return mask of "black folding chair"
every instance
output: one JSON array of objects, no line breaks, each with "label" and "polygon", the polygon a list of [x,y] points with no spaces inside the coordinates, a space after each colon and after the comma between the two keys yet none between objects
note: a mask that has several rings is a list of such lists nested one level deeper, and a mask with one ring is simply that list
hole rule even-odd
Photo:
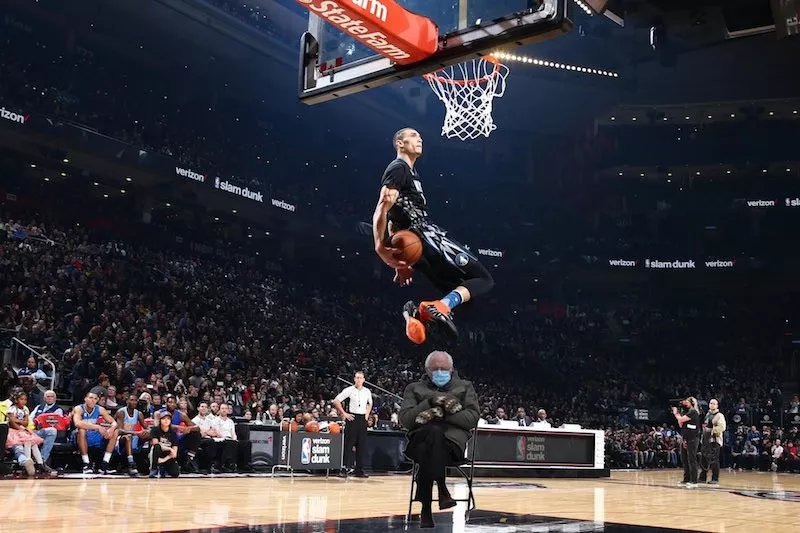
[{"label": "black folding chair", "polygon": [[[475,509],[476,505],[473,490],[475,451],[477,447],[476,430],[472,430],[471,434],[466,446],[465,457],[461,460],[447,465],[447,472],[455,470],[467,482],[468,490],[468,494],[466,498],[452,498],[457,502],[467,502],[467,507],[465,514],[465,521],[469,521],[471,511]],[[419,466],[414,460],[409,458],[412,464],[412,477],[410,490],[408,511],[406,520],[410,522],[413,502],[414,491],[418,483],[417,478]],[[432,501],[438,501],[438,497],[435,496]]]}]

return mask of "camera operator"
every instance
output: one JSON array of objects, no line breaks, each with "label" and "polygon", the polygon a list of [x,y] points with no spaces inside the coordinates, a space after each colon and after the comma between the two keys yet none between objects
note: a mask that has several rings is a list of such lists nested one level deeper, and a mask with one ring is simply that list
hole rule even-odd
[{"label": "camera operator", "polygon": [[718,409],[719,405],[716,399],[709,400],[709,410],[706,414],[703,426],[703,441],[701,463],[701,472],[699,478],[699,482],[706,482],[708,470],[711,470],[712,476],[709,484],[719,484],[719,476],[720,466],[719,461],[720,455],[720,451],[723,441],[723,434],[726,429],[726,421],[725,417]]},{"label": "camera operator", "polygon": [[700,414],[697,400],[693,397],[689,397],[681,402],[683,412],[679,412],[678,408],[673,406],[672,411],[681,429],[681,433],[683,441],[681,451],[681,459],[684,469],[684,477],[681,483],[685,484],[686,488],[695,488],[698,478],[698,459],[697,455],[700,433]]}]

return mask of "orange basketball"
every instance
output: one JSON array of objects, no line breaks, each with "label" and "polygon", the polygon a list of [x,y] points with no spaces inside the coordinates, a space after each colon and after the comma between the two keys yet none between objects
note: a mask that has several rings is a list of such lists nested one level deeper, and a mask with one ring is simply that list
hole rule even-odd
[{"label": "orange basketball", "polygon": [[423,250],[420,238],[413,232],[409,230],[401,230],[394,234],[391,239],[391,246],[399,251],[394,254],[397,259],[404,261],[410,265],[414,265],[420,259]]},{"label": "orange basketball", "polygon": [[297,422],[293,421],[291,421],[289,431],[292,432],[297,432],[299,429]]},{"label": "orange basketball", "polygon": [[329,424],[329,432],[333,434],[337,434],[341,433],[341,427],[337,422],[333,422]]},{"label": "orange basketball", "polygon": [[288,431],[290,430],[290,426],[289,421],[285,420],[281,422],[281,426],[280,427],[281,431]]},{"label": "orange basketball", "polygon": [[312,421],[305,424],[305,431],[308,432],[319,432],[319,423],[315,421]]}]

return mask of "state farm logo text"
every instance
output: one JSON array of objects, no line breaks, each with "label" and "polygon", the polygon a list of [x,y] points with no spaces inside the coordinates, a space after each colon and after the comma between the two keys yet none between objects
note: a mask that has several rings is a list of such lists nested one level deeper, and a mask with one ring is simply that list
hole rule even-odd
[{"label": "state farm logo text", "polygon": [[0,107],[0,118],[21,124],[25,124],[29,118],[29,115],[24,115],[13,112],[8,110],[4,107]]},{"label": "state farm logo text", "polygon": [[188,178],[199,182],[204,183],[206,179],[205,175],[194,172],[191,170],[184,169],[179,167],[175,167],[176,174],[180,176]]}]

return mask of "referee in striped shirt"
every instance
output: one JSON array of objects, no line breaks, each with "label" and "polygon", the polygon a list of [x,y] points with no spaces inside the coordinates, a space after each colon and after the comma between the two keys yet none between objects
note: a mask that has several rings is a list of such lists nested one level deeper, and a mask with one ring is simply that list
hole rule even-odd
[{"label": "referee in striped shirt", "polygon": [[[344,439],[343,475],[347,475],[348,471],[352,462],[353,447],[356,447],[356,467],[353,473],[355,477],[364,478],[368,477],[364,471],[364,454],[366,450],[367,428],[367,421],[371,412],[373,403],[371,391],[364,386],[365,377],[363,372],[359,371],[354,374],[354,385],[347,387],[338,394],[333,401],[333,404],[340,415],[346,421]],[[348,408],[349,412],[344,411],[342,404],[345,399],[349,400]]]}]

